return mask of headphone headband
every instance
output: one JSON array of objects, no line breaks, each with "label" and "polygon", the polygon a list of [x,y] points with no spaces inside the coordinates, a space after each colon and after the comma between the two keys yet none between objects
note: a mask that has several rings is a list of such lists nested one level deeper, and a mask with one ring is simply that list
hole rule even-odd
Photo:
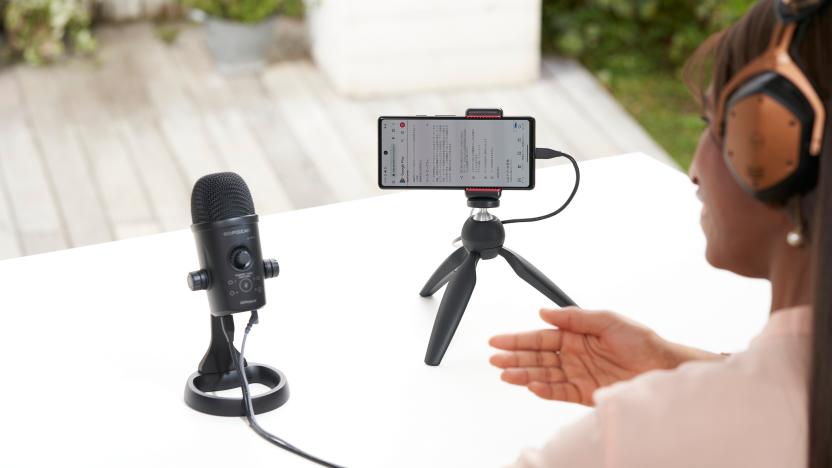
[{"label": "headphone headband", "polygon": [[795,22],[799,22],[812,15],[829,3],[829,0],[775,0],[775,10],[781,22],[785,24]]}]

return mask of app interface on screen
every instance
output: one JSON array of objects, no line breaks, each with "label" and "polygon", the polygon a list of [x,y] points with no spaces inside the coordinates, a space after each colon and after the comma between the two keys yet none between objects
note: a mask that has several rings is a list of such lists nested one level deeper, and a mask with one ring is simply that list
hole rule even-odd
[{"label": "app interface on screen", "polygon": [[383,186],[402,187],[529,187],[530,169],[529,163],[530,123],[526,120],[475,120],[383,119],[381,125],[381,178]]}]

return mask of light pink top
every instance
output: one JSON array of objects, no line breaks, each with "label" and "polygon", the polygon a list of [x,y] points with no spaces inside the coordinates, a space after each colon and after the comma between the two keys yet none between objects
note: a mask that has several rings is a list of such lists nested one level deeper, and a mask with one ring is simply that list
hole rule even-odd
[{"label": "light pink top", "polygon": [[805,467],[807,462],[807,389],[811,327],[811,310],[807,305],[782,310],[773,314],[762,332],[752,342],[748,350],[719,361],[690,362],[670,371],[652,371],[629,381],[618,383],[595,392],[596,411],[561,431],[540,450],[528,450],[518,459],[513,467],[600,468],[732,468],[741,467],[772,468]]}]

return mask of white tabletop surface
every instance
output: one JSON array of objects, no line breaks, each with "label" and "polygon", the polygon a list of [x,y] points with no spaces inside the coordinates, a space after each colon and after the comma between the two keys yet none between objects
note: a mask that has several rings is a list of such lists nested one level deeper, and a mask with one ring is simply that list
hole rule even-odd
[{"label": "white tabletop surface", "polygon": [[[540,445],[561,426],[587,412],[587,408],[539,400],[525,389],[500,382],[498,371],[489,365],[487,339],[494,334],[542,327],[536,311],[552,303],[517,277],[501,258],[479,262],[477,288],[441,367],[424,366],[423,357],[442,290],[432,299],[417,295],[429,275],[454,248],[450,245],[469,213],[459,191],[412,191],[264,217],[259,222],[264,254],[280,260],[281,276],[267,282],[267,304],[248,342],[247,359],[276,366],[287,375],[292,395],[286,405],[258,418],[265,428],[313,454],[350,467],[442,467],[497,466],[513,461],[523,447]],[[158,467],[163,466],[311,466],[306,462],[262,441],[240,419],[208,416],[189,409],[182,400],[186,378],[195,370],[209,340],[209,314],[205,294],[188,291],[184,275],[198,266],[191,232],[181,231],[0,262],[3,376],[0,391],[0,466]],[[768,312],[768,284],[715,270],[704,261],[704,239],[698,224],[699,203],[685,175],[636,153],[583,163],[581,188],[572,205],[559,217],[538,223],[506,226],[506,246],[528,259],[584,307],[616,310],[651,326],[667,338],[717,351],[739,351],[762,328]],[[502,218],[543,214],[559,205],[572,186],[572,168],[563,164],[538,171],[537,190],[505,193],[496,214]]]}]

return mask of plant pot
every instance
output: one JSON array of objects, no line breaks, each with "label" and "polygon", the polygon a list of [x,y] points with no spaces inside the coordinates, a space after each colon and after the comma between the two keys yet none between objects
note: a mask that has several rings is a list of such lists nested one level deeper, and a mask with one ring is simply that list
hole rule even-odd
[{"label": "plant pot", "polygon": [[240,71],[255,71],[263,68],[267,61],[274,38],[274,32],[277,21],[278,15],[274,15],[258,23],[242,23],[209,16],[205,19],[204,32],[206,44],[217,65],[220,70],[233,72]]}]

